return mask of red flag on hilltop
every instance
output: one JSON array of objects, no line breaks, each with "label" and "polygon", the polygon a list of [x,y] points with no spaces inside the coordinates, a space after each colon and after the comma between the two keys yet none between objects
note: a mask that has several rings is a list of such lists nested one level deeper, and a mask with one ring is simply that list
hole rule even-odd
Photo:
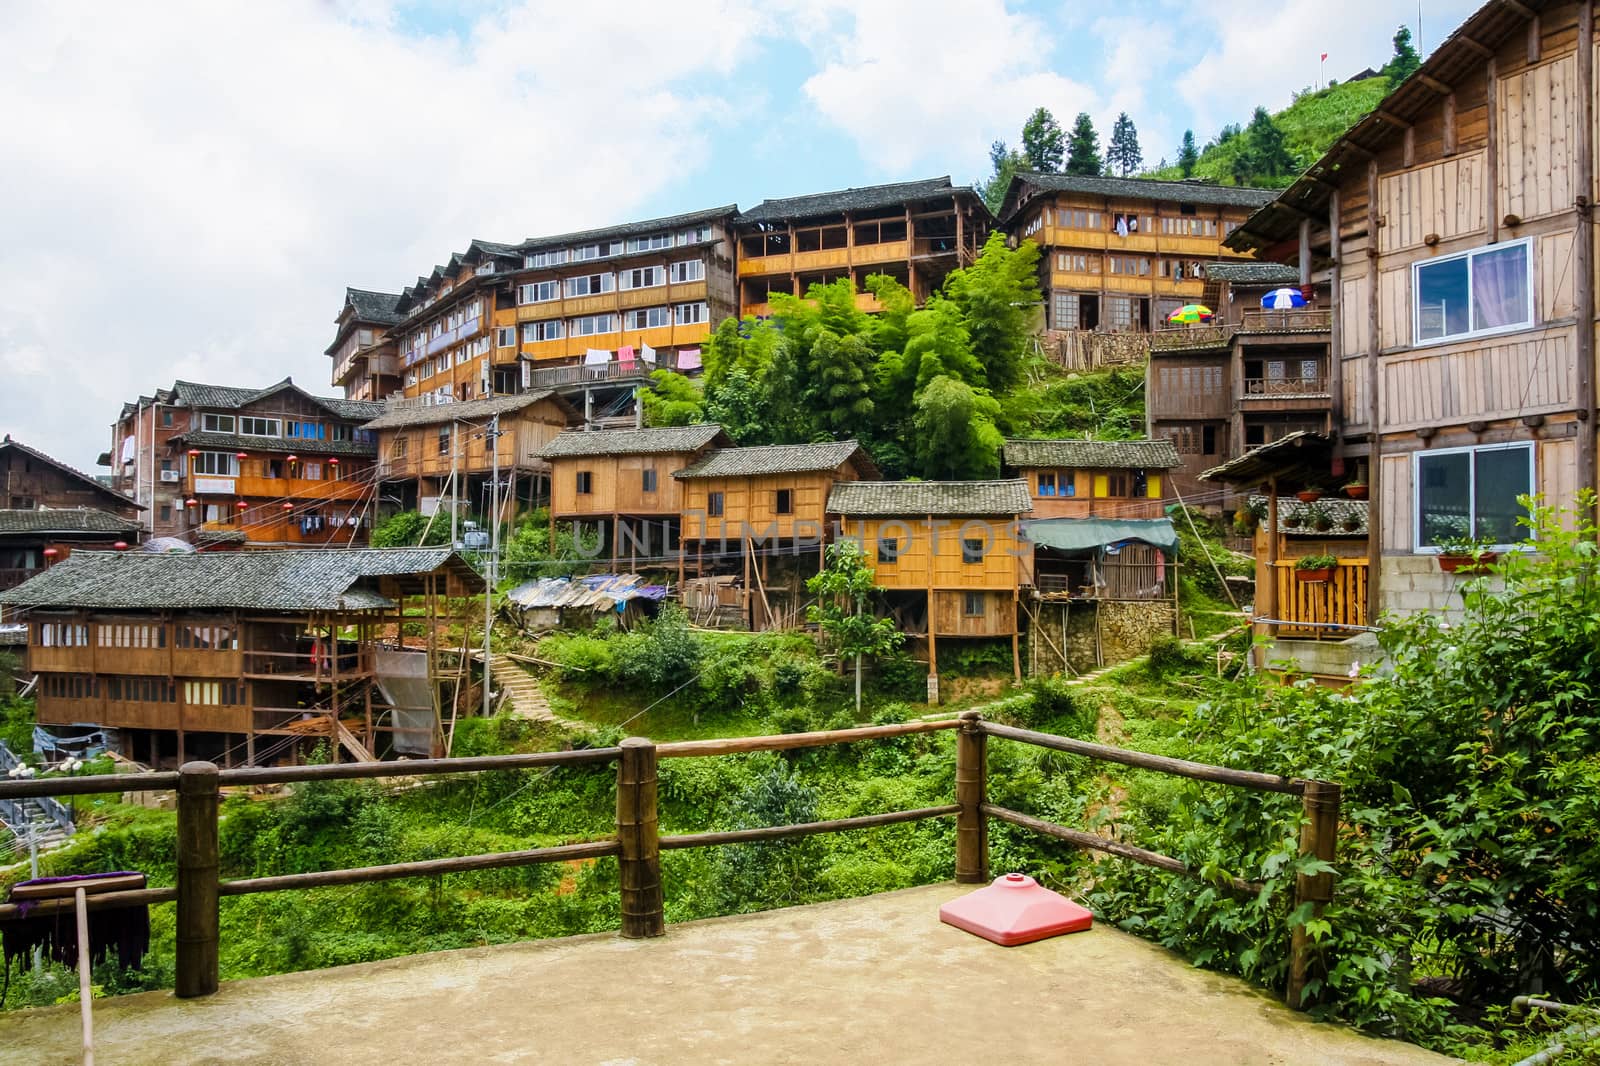
[{"label": "red flag on hilltop", "polygon": [[1321,61],[1325,61],[1328,57],[1328,53],[1324,52],[1325,53],[1321,53]]}]

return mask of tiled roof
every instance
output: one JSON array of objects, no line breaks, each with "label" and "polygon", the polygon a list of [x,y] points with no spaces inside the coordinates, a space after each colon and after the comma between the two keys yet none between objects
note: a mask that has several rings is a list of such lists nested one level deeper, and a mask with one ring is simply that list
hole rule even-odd
[{"label": "tiled roof", "polygon": [[15,450],[34,460],[47,464],[63,474],[77,480],[122,506],[144,508],[128,497],[111,489],[94,477],[79,470],[36,449],[17,441],[8,434],[0,441],[0,455],[7,450]]},{"label": "tiled roof", "polygon": [[504,396],[423,406],[413,406],[384,410],[382,405],[376,405],[383,413],[365,425],[369,429],[390,429],[442,423],[457,420],[477,420],[521,410],[555,395],[550,389]]},{"label": "tiled roof", "polygon": [[915,181],[855,188],[776,199],[769,199],[738,215],[735,221],[741,225],[765,222],[774,222],[890,207],[954,194],[957,190],[948,176]]},{"label": "tiled roof", "polygon": [[1205,275],[1209,279],[1228,281],[1237,284],[1288,285],[1298,285],[1299,273],[1296,267],[1278,263],[1247,261],[1209,262],[1203,266]]},{"label": "tiled roof", "polygon": [[1172,469],[1181,465],[1174,446],[1168,438],[1129,441],[1063,440],[1007,440],[1004,446],[1003,460],[1007,467],[1056,467],[1119,469]]},{"label": "tiled roof", "polygon": [[1020,187],[1025,184],[1048,192],[1067,192],[1129,200],[1145,199],[1222,206],[1258,208],[1277,197],[1278,190],[1216,185],[1200,181],[1166,181],[1146,179],[1072,175],[1019,170],[1013,178],[1006,197],[1006,221],[1019,205]]},{"label": "tiled roof", "polygon": [[551,440],[539,454],[541,458],[550,459],[568,457],[687,453],[694,452],[715,442],[729,443],[720,425],[707,423],[687,426],[593,431],[567,430]]},{"label": "tiled roof", "polygon": [[315,397],[319,403],[340,417],[355,422],[364,422],[380,416],[386,408],[382,402],[372,401],[352,400],[328,397]]},{"label": "tiled roof", "polygon": [[854,439],[840,442],[726,448],[713,451],[673,476],[684,479],[772,475],[832,471],[854,456],[863,473],[875,478],[879,475],[870,458]]},{"label": "tiled roof", "polygon": [[[1291,536],[1318,537],[1366,537],[1368,530],[1368,501],[1347,499],[1341,496],[1326,496],[1312,504],[1304,504],[1295,497],[1279,497],[1278,504],[1279,532]],[[1315,508],[1322,508],[1333,522],[1332,529],[1318,532],[1311,524],[1310,511]],[[1267,508],[1268,496],[1252,495],[1249,500],[1251,506],[1264,516]],[[1291,515],[1303,518],[1300,525],[1288,525]],[[1345,522],[1352,517],[1355,529],[1345,529]]]},{"label": "tiled roof", "polygon": [[295,385],[290,377],[262,389],[249,389],[179,381],[174,384],[172,401],[175,405],[199,408],[223,408],[236,409],[286,390],[292,390],[340,418],[355,421],[363,421],[382,413],[383,405],[367,401],[354,401],[341,398],[316,396]]},{"label": "tiled roof", "polygon": [[185,447],[209,450],[255,453],[269,453],[367,457],[376,456],[376,442],[340,441],[326,439],[316,440],[297,438],[250,436],[196,430],[173,436],[172,441]]},{"label": "tiled roof", "polygon": [[515,248],[515,252],[524,253],[605,238],[619,238],[656,232],[732,216],[738,212],[736,203],[682,214],[563,234],[528,238]]},{"label": "tiled roof", "polygon": [[1015,515],[1031,512],[1032,508],[1027,481],[1011,480],[957,482],[862,482],[837,482],[830,491],[826,508],[829,513],[851,516],[908,516],[929,515],[984,516]]},{"label": "tiled roof", "polygon": [[479,583],[477,576],[449,547],[418,549],[276,550],[156,554],[139,552],[74,552],[68,559],[0,596],[0,604],[98,609],[162,610],[167,609],[249,609],[287,611],[336,610],[385,606],[388,602],[369,587],[356,588],[357,583],[376,577],[426,574],[448,565],[470,583]]},{"label": "tiled roof", "polygon": [[107,533],[130,534],[138,531],[138,523],[101,510],[100,509],[0,509],[0,534],[33,533],[61,534],[82,533]]},{"label": "tiled roof", "polygon": [[396,308],[401,298],[399,293],[391,294],[353,288],[346,288],[346,302],[355,312],[357,320],[385,325],[397,324],[401,318]]}]

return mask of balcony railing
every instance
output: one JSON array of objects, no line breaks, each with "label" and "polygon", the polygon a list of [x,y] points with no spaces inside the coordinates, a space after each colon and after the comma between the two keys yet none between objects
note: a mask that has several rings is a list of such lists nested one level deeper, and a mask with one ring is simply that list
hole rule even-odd
[{"label": "balcony railing", "polygon": [[1262,397],[1325,396],[1328,392],[1328,381],[1321,375],[1310,377],[1288,378],[1246,378],[1243,383],[1245,398]]},{"label": "balcony railing", "polygon": [[1226,347],[1231,343],[1235,330],[1233,326],[1226,324],[1198,324],[1161,327],[1149,334],[1149,346],[1151,350],[1189,350]]},{"label": "balcony railing", "polygon": [[1331,332],[1332,318],[1331,309],[1295,308],[1291,309],[1252,309],[1244,311],[1239,331],[1244,333]]}]

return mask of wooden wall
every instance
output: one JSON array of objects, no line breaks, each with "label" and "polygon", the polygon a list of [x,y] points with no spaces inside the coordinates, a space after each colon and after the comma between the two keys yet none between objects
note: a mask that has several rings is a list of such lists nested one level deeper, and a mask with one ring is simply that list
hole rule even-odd
[{"label": "wooden wall", "polygon": [[[846,463],[831,472],[731,478],[697,478],[682,480],[683,540],[737,540],[745,536],[768,535],[788,539],[796,536],[821,539],[826,530],[826,501],[830,488],[836,481],[858,479],[853,465]],[[776,514],[776,494],[781,488],[792,491],[792,515]],[[720,517],[708,516],[708,497],[711,492],[723,493],[723,513]]]},{"label": "wooden wall", "polygon": [[[682,485],[672,474],[690,464],[695,457],[687,452],[650,455],[563,457],[551,460],[552,492],[552,515],[557,518],[607,517],[614,514],[677,516],[683,511],[684,495]],[[592,490],[588,495],[576,492],[578,472],[589,472]],[[643,491],[643,472],[646,468],[656,471],[656,489],[652,492]]]},{"label": "wooden wall", "polygon": [[[1018,475],[1028,481],[1034,511],[1027,517],[1034,519],[1101,517],[1128,518],[1157,518],[1162,516],[1163,472],[1147,471],[1145,491],[1142,496],[1110,496],[1110,480],[1113,475],[1121,475],[1131,483],[1134,470],[1032,468],[1018,468]],[[1057,474],[1057,496],[1042,496],[1039,491],[1039,476],[1040,471]],[[1074,490],[1071,496],[1059,496],[1069,476]]]},{"label": "wooden wall", "polygon": [[[1008,636],[1018,632],[1018,611],[1016,598],[1011,591],[983,591],[972,593],[950,590],[932,592],[932,624],[935,635],[939,637],[985,637]],[[978,614],[968,614],[966,610],[968,595],[977,596],[983,610]]]},{"label": "wooden wall", "polygon": [[[898,518],[847,518],[841,521],[843,536],[860,539],[877,584],[888,589],[987,589],[1011,591],[1017,587],[1028,545],[1020,539],[1017,522],[992,518],[935,517],[931,531],[927,516]],[[986,539],[989,545],[980,562],[964,563],[962,542],[964,538]],[[878,541],[884,536],[899,539],[901,551],[895,562],[877,562]]]},{"label": "wooden wall", "polygon": [[[543,469],[547,464],[538,454],[554,437],[567,428],[566,412],[553,401],[543,400],[519,411],[501,415],[501,435],[496,443],[501,471]],[[379,430],[378,446],[385,477],[449,477],[453,461],[448,450],[441,455],[438,444],[440,428],[448,429],[451,423],[447,419],[438,423]],[[456,432],[455,445],[462,453],[457,463],[460,474],[487,474],[493,469],[493,461],[483,432],[462,425]],[[406,437],[406,454],[395,458],[396,440]]]}]

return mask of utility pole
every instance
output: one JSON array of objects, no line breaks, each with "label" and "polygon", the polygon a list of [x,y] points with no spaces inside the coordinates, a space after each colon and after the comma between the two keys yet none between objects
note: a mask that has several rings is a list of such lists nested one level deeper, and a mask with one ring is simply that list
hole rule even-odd
[{"label": "utility pole", "polygon": [[453,551],[459,542],[457,528],[458,511],[457,500],[459,492],[458,483],[459,435],[458,437],[459,422],[451,421],[451,470],[449,482],[450,486],[450,543]]},{"label": "utility pole", "polygon": [[485,624],[483,658],[484,665],[483,682],[483,713],[486,718],[491,714],[490,683],[491,673],[492,602],[497,576],[497,563],[499,544],[499,502],[498,427],[499,415],[495,414],[485,432],[486,443],[491,453],[492,470],[491,483],[491,504],[489,518],[491,525],[491,539],[485,597]]}]

